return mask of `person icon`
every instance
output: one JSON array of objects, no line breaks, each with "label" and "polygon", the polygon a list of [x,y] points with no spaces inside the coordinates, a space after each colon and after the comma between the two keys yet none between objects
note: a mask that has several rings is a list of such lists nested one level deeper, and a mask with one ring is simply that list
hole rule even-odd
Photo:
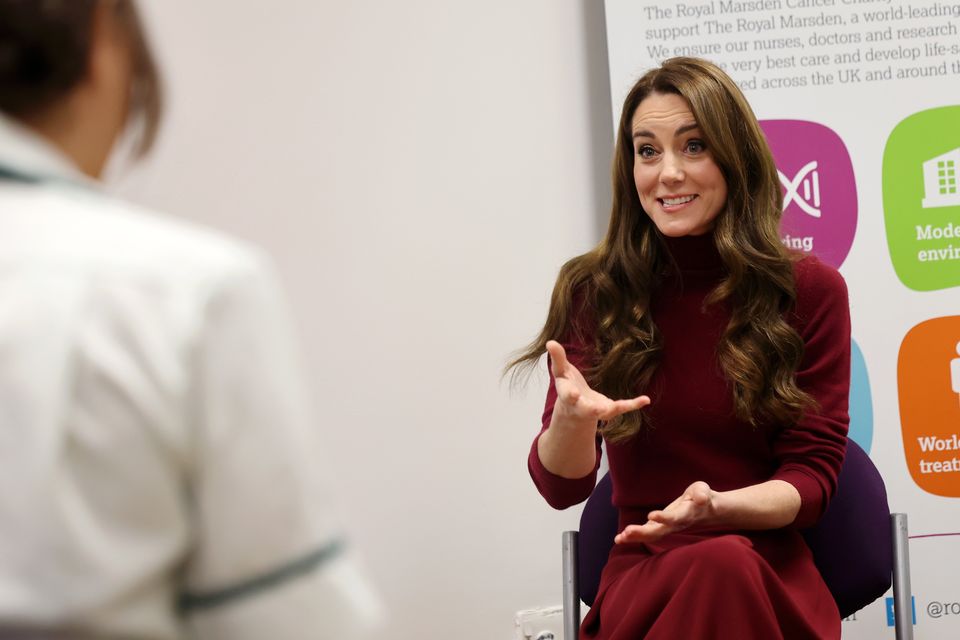
[{"label": "person icon", "polygon": [[[952,391],[958,395],[958,404],[960,404],[960,357],[958,357],[951,360],[951,385]],[[957,355],[960,356],[960,341],[956,346]]]}]

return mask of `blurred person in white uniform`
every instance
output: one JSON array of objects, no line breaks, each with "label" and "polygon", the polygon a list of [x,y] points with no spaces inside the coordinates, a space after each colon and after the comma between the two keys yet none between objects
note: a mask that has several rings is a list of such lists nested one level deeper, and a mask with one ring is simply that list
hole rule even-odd
[{"label": "blurred person in white uniform", "polygon": [[116,140],[131,128],[145,153],[154,138],[160,113],[160,83],[132,0],[0,0],[0,617],[0,638],[300,639],[361,637],[376,626],[380,608],[352,559],[332,516],[318,457],[317,425],[309,413],[287,309],[265,258],[255,250],[217,234],[160,217],[102,193],[98,181]]}]

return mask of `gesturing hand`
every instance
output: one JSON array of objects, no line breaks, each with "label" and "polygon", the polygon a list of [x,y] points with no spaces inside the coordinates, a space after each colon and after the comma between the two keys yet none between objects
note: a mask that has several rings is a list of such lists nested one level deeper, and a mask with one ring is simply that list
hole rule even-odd
[{"label": "gesturing hand", "polygon": [[650,404],[649,396],[643,395],[624,400],[613,400],[590,388],[580,371],[568,361],[563,346],[552,340],[546,343],[546,348],[551,359],[553,373],[558,398],[554,410],[554,414],[577,423],[590,422],[594,424],[599,420],[607,421],[624,413],[640,409]]},{"label": "gesturing hand", "polygon": [[629,525],[615,537],[615,543],[638,543],[655,541],[668,534],[686,529],[708,526],[715,520],[716,512],[717,492],[713,491],[706,482],[698,481],[690,485],[681,496],[661,510],[651,511],[648,515],[648,521],[642,525]]}]

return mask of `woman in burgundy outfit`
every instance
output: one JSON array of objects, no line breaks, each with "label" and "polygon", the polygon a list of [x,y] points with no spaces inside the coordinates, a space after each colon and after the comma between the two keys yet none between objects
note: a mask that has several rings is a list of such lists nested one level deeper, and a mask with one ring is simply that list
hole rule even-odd
[{"label": "woman in burgundy outfit", "polygon": [[775,164],[753,112],[735,83],[717,66],[699,59],[675,58],[642,76],[625,99],[616,142],[613,204],[608,233],[595,249],[566,263],[559,274],[544,329],[512,366],[529,367],[547,352],[551,379],[541,429],[527,459],[531,476],[548,503],[562,509],[587,499],[595,484],[602,439],[606,441],[620,530],[602,577],[599,593],[581,628],[581,637],[606,640],[727,638],[741,640],[840,638],[840,615],[798,531],[817,521],[832,496],[845,450],[848,415],[850,328],[846,286],[838,273],[815,258],[788,252],[779,241],[782,196]]}]

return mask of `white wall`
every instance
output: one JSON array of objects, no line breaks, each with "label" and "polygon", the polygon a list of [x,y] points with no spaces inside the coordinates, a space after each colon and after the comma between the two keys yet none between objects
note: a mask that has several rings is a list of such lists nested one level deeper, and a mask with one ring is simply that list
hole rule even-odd
[{"label": "white wall", "polygon": [[307,362],[349,527],[391,612],[394,638],[510,639],[515,610],[560,603],[560,531],[575,525],[577,513],[553,513],[526,476],[525,457],[539,420],[545,381],[534,379],[525,394],[511,395],[498,376],[509,352],[533,337],[543,320],[553,279],[563,261],[591,246],[606,215],[611,126],[601,3],[593,0],[360,0],[354,1],[148,0],[145,7],[170,87],[169,117],[154,157],[118,181],[119,192],[158,209],[220,228],[263,246],[276,258],[301,326]]}]

